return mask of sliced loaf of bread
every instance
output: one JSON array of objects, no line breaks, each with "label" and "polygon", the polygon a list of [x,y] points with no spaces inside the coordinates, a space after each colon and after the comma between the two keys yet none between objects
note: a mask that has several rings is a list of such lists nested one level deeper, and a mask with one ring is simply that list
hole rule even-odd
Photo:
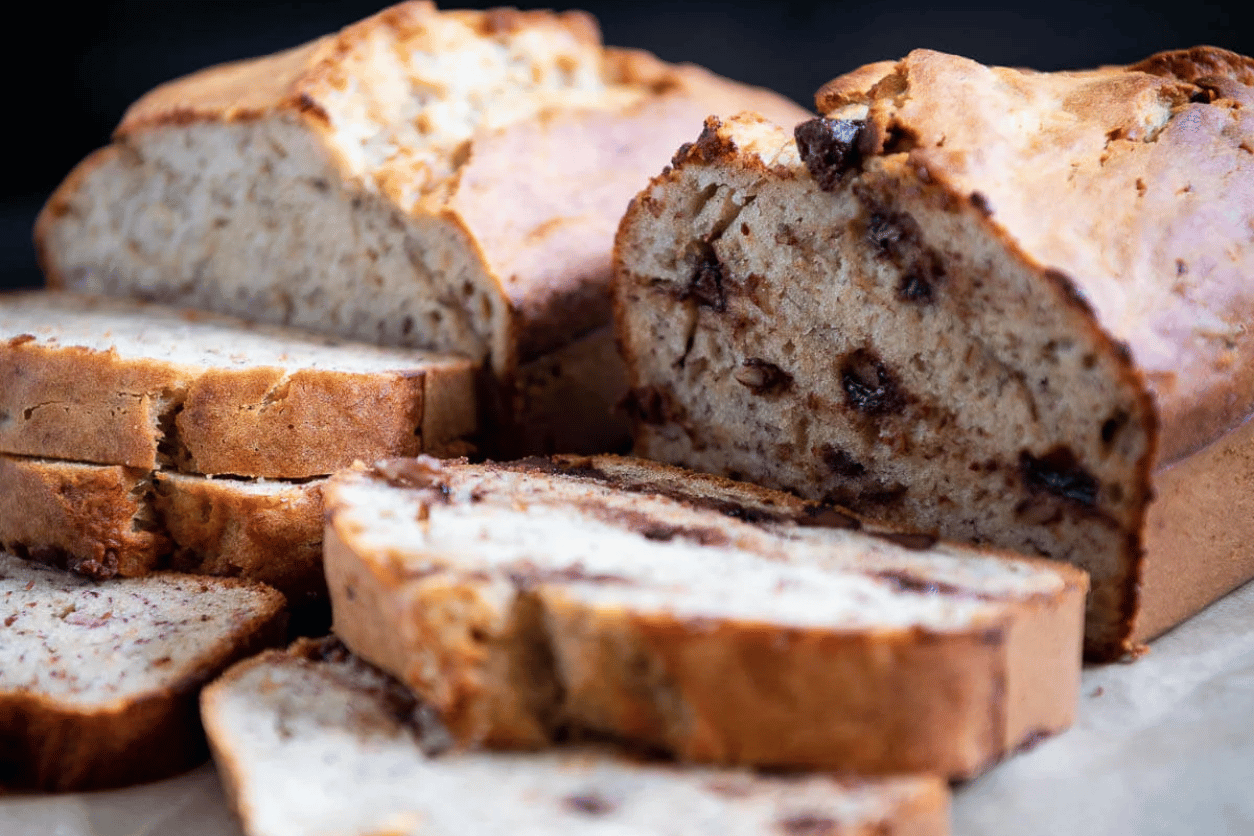
[{"label": "sliced loaf of bread", "polygon": [[742,771],[719,771],[631,761],[604,749],[573,749],[534,754],[440,753],[442,734],[433,715],[394,679],[351,656],[337,641],[303,641],[285,652],[270,651],[240,664],[203,691],[203,720],[225,788],[249,836],[408,834],[428,836],[491,836],[508,833],[686,834],[720,836],[778,833],[802,836],[894,833],[903,836],[940,836],[948,832],[947,791],[942,781],[918,776],[844,781],[826,776],[761,776]]},{"label": "sliced loaf of bread", "polygon": [[430,702],[460,744],[496,747],[539,747],[564,734],[595,733],[663,749],[685,760],[878,773],[922,770],[958,778],[973,775],[1019,746],[1070,724],[1076,704],[1085,577],[1070,567],[934,543],[928,538],[872,527],[837,510],[771,491],[637,460],[603,456],[530,460],[511,465],[442,463],[430,457],[382,462],[372,469],[340,472],[324,487],[327,519],[324,553],[336,632],[355,653],[396,675]]},{"label": "sliced loaf of bread", "polygon": [[0,553],[0,749],[0,787],[67,791],[119,786],[162,778],[195,765],[207,755],[197,708],[198,689],[234,662],[285,639],[283,596],[260,584],[168,574],[99,583]]},{"label": "sliced loaf of bread", "polygon": [[[502,385],[489,396],[500,420],[527,427],[527,416],[512,415],[517,368],[609,322],[610,257],[614,228],[632,194],[710,114],[757,109],[791,124],[810,115],[782,97],[720,78],[696,67],[668,65],[645,53],[602,48],[595,20],[579,12],[438,11],[431,2],[404,2],[338,32],[276,55],[211,68],[152,90],[127,111],[111,145],[87,158],[50,198],[36,226],[37,247],[50,284],[72,289],[158,300],[317,330],[374,343],[456,352],[488,367]],[[612,403],[600,401],[586,420],[605,423]]]},{"label": "sliced loaf of bread", "polygon": [[1156,55],[1133,66],[1054,74],[994,67],[924,49],[832,80],[817,96],[822,117],[795,127],[750,117],[714,122],[634,201],[617,240],[617,329],[630,374],[637,454],[786,489],[939,535],[1072,562],[1092,574],[1085,650],[1103,660],[1123,655],[1254,574],[1254,244],[1254,59],[1203,47]]},{"label": "sliced loaf of bread", "polygon": [[297,478],[325,475],[358,459],[413,454],[467,435],[476,429],[472,366],[463,358],[344,342],[287,328],[258,326],[239,319],[151,304],[50,291],[0,295],[0,452],[148,469],[163,465],[194,473]]}]

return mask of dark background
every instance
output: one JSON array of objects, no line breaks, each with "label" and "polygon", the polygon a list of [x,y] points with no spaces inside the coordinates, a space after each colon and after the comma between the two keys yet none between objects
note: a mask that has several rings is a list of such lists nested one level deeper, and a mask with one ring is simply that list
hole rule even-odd
[{"label": "dark background", "polygon": [[[920,0],[866,0],[860,3],[772,2],[588,2],[577,5],[598,15],[607,44],[648,48],[667,60],[692,60],[739,80],[771,87],[810,107],[813,92],[829,78],[871,61],[898,58],[917,46],[958,53],[988,63],[1052,70],[1132,62],[1159,50],[1207,43],[1254,55],[1253,1],[1094,4],[1067,0],[1016,6],[988,3],[945,4]],[[29,230],[41,203],[77,161],[105,142],[128,104],[155,84],[213,63],[262,54],[301,43],[373,13],[387,4],[360,0],[214,0],[119,0],[72,6],[58,3],[22,4],[28,24],[10,16],[5,59],[10,92],[6,119],[11,146],[0,208],[0,287],[39,285]],[[494,3],[448,3],[443,5],[484,7]]]}]

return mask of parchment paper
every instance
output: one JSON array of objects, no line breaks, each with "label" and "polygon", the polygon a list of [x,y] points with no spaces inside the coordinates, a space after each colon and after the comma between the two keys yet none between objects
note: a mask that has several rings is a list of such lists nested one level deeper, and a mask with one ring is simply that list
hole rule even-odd
[{"label": "parchment paper", "polygon": [[[1151,652],[1134,663],[1092,667],[1084,673],[1078,722],[1070,731],[1012,759],[955,792],[953,815],[954,836],[1070,836],[1160,836],[1186,834],[1213,836],[1254,836],[1254,584],[1247,585],[1151,645]],[[208,765],[177,779],[128,790],[54,797],[25,796],[0,798],[0,833],[4,836],[185,836],[241,836],[242,831],[229,813],[215,772]]]}]

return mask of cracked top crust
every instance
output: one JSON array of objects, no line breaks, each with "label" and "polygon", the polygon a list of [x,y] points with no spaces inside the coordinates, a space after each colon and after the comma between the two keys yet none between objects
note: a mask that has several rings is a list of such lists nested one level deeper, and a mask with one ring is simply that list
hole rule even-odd
[{"label": "cracked top crust", "polygon": [[922,181],[943,181],[955,195],[979,202],[1030,262],[1063,273],[1111,337],[1124,343],[1156,399],[1163,430],[1157,460],[1164,464],[1190,454],[1243,422],[1254,409],[1254,188],[1254,60],[1209,46],[1158,54],[1132,66],[1052,73],[985,66],[964,58],[918,49],[899,61],[874,63],[830,82],[815,96],[819,111],[832,118],[865,119],[860,144],[870,167],[909,166]]}]

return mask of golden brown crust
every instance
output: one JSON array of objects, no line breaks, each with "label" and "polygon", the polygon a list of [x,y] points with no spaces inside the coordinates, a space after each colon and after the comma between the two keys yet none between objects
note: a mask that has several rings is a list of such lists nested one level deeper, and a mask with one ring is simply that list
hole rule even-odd
[{"label": "golden brown crust", "polygon": [[273,483],[258,485],[227,479],[206,479],[159,472],[154,475],[154,511],[175,547],[169,565],[178,571],[261,582],[280,590],[293,606],[327,597],[322,568],[322,479],[298,484]]},{"label": "golden brown crust", "polygon": [[17,455],[40,456],[152,469],[157,464],[160,416],[188,380],[183,371],[161,362],[138,362],[122,360],[115,353],[94,351],[74,346],[51,346],[18,337],[0,345],[0,450]]},{"label": "golden brown crust", "polygon": [[287,595],[293,605],[325,600],[321,543],[322,531],[321,480],[297,483],[212,479],[167,472],[0,456],[0,544],[15,553],[95,578],[144,576],[163,566],[184,572],[264,582]]},{"label": "golden brown crust", "polygon": [[[251,618],[240,624],[234,634],[211,649],[207,648],[198,668],[140,698],[107,702],[93,708],[76,708],[39,694],[20,691],[0,692],[0,786],[59,792],[94,790],[132,785],[169,777],[202,763],[208,754],[197,703],[201,687],[234,663],[285,640],[286,618],[282,595],[266,589]],[[217,585],[237,582],[222,579],[212,582]]]},{"label": "golden brown crust", "polygon": [[390,455],[414,455],[421,452],[425,386],[422,373],[359,374],[313,369],[287,370],[258,367],[246,369],[210,369],[196,377],[176,418],[180,468],[189,472],[285,478],[302,478],[329,474],[358,460]]},{"label": "golden brown crust", "polygon": [[1144,642],[1155,637],[1254,577],[1254,418],[1206,448],[1181,461],[1157,470],[1153,477],[1154,501],[1149,507],[1144,532],[1145,557],[1140,589],[1141,603],[1131,641]]},{"label": "golden brown crust", "polygon": [[[960,779],[975,774],[1000,757],[1004,751],[1005,625],[987,624],[969,631],[944,634],[885,630],[843,636],[828,630],[789,629],[769,624],[725,624],[703,627],[662,615],[650,617],[590,611],[552,595],[548,602],[557,658],[566,670],[588,674],[566,680],[566,704],[575,723],[672,751],[682,760],[809,769],[839,769],[861,774],[925,771]],[[652,663],[647,673],[623,662],[635,657]],[[783,668],[774,660],[785,649],[790,663]],[[935,699],[941,682],[949,699]],[[728,728],[739,728],[733,740],[725,737]]]},{"label": "golden brown crust", "polygon": [[144,496],[150,490],[148,471],[117,466],[95,466],[0,455],[0,546],[12,552],[96,578],[131,577],[150,573],[169,546],[167,537],[149,527]]}]

